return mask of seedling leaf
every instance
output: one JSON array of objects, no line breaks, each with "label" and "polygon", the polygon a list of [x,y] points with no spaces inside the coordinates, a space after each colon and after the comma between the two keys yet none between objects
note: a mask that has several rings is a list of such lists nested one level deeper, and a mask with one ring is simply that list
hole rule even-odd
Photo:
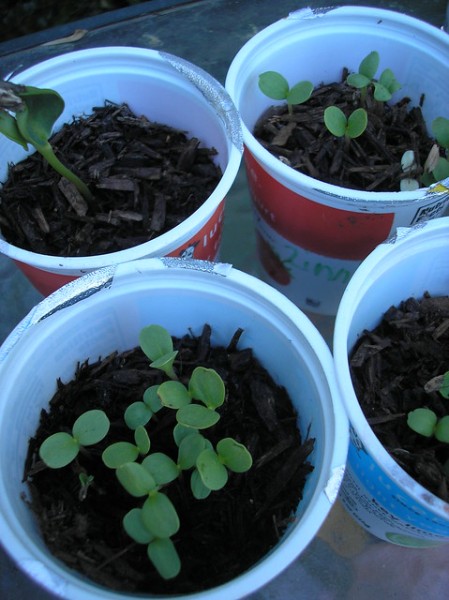
[{"label": "seedling leaf", "polygon": [[448,443],[449,445],[449,414],[439,419],[437,424],[435,428],[434,434],[436,439],[441,442]]},{"label": "seedling leaf", "polygon": [[147,529],[157,538],[168,538],[178,532],[180,524],[177,513],[171,501],[165,494],[156,491],[149,496],[142,507],[142,519]]},{"label": "seedling leaf", "polygon": [[107,468],[116,469],[125,464],[133,462],[136,460],[139,454],[139,449],[134,445],[128,442],[117,442],[110,445],[102,452],[102,459]]},{"label": "seedling leaf", "polygon": [[425,408],[418,408],[408,413],[407,422],[408,426],[414,431],[426,437],[431,437],[434,432],[435,426],[437,422],[437,416],[432,410]]},{"label": "seedling leaf", "polygon": [[346,135],[352,139],[359,137],[365,130],[367,126],[368,120],[366,109],[360,108],[352,112],[348,119],[347,126]]},{"label": "seedling leaf", "polygon": [[178,409],[191,403],[191,396],[185,386],[178,381],[166,381],[159,386],[157,393],[163,406],[173,409]]},{"label": "seedling leaf", "polygon": [[197,469],[194,469],[192,472],[190,482],[191,490],[193,495],[197,500],[201,500],[206,498],[210,495],[211,491],[208,487],[205,486]]},{"label": "seedling leaf", "polygon": [[150,473],[140,464],[133,462],[132,462],[121,465],[116,471],[116,475],[119,481],[128,493],[135,497],[141,497],[146,495],[156,489],[156,482]]},{"label": "seedling leaf", "polygon": [[[205,438],[200,434],[195,432],[183,438],[179,446],[178,457],[178,465],[183,471],[191,468],[194,466],[199,455],[205,448]],[[191,428],[189,432],[193,432]]]},{"label": "seedling leaf", "polygon": [[302,81],[292,87],[289,91],[286,97],[288,104],[293,105],[301,104],[307,101],[310,97],[312,93],[314,87],[312,83],[308,81]]},{"label": "seedling leaf", "polygon": [[134,438],[138,451],[141,455],[145,455],[149,452],[151,444],[150,443],[150,439],[146,430],[144,426],[140,426],[135,429]]},{"label": "seedling leaf", "polygon": [[228,479],[228,472],[226,468],[220,460],[217,454],[213,450],[205,449],[200,454],[197,459],[196,464],[197,469],[205,486],[213,491],[218,490],[224,487]]},{"label": "seedling leaf", "polygon": [[203,406],[195,404],[190,404],[179,409],[176,414],[176,418],[179,424],[196,429],[205,429],[214,425],[218,422],[220,417],[218,413]]},{"label": "seedling leaf", "polygon": [[231,438],[224,438],[217,443],[217,453],[222,463],[232,471],[239,473],[248,471],[252,465],[252,459],[251,455],[244,445]]},{"label": "seedling leaf", "polygon": [[179,475],[180,470],[175,462],[168,456],[160,452],[156,452],[149,455],[142,461],[142,465],[152,476],[157,484],[158,485],[165,485],[176,479]]},{"label": "seedling leaf", "polygon": [[208,408],[214,409],[222,405],[225,399],[225,386],[223,380],[215,370],[202,367],[196,367],[191,376],[189,383],[189,392],[192,397],[202,402]]},{"label": "seedling leaf", "polygon": [[363,75],[371,81],[374,77],[378,69],[380,60],[379,53],[376,51],[372,51],[362,60],[359,66],[359,73]]},{"label": "seedling leaf", "polygon": [[327,128],[334,136],[339,137],[343,137],[346,132],[347,123],[347,119],[344,113],[339,107],[335,106],[330,106],[325,109],[324,114],[324,121]]},{"label": "seedling leaf", "polygon": [[289,86],[288,82],[280,73],[273,71],[268,71],[259,75],[259,88],[267,97],[277,100],[285,100],[289,91]]},{"label": "seedling leaf", "polygon": [[78,454],[79,450],[79,443],[70,434],[63,432],[58,432],[46,438],[40,447],[39,452],[40,457],[48,467],[55,469],[64,467],[74,460]]},{"label": "seedling leaf", "polygon": [[347,83],[352,86],[358,89],[362,89],[366,87],[371,83],[371,79],[359,73],[352,73],[348,75],[347,79]]},{"label": "seedling leaf", "polygon": [[16,119],[10,114],[6,111],[0,110],[0,132],[4,134],[7,138],[17,143],[22,146],[26,150],[28,150],[28,146],[27,142],[20,132],[17,123]]},{"label": "seedling leaf", "polygon": [[145,526],[142,519],[141,509],[137,508],[133,508],[123,517],[123,526],[127,534],[136,542],[140,544],[147,544],[154,540],[154,536]]},{"label": "seedling leaf", "polygon": [[162,407],[160,399],[157,393],[158,389],[159,389],[159,385],[153,385],[146,389],[143,395],[143,402],[150,408],[153,413],[157,413]]},{"label": "seedling leaf", "polygon": [[173,352],[173,341],[168,331],[160,325],[150,325],[145,327],[140,331],[139,340],[140,347],[148,358],[152,361],[158,360],[163,356],[172,352]]},{"label": "seedling leaf", "polygon": [[444,179],[449,176],[449,161],[442,157],[439,157],[436,165],[432,172],[433,176],[436,181],[440,181]]},{"label": "seedling leaf", "polygon": [[449,398],[449,371],[448,371],[444,373],[443,378],[441,385],[439,389],[439,393],[445,398]]},{"label": "seedling leaf", "polygon": [[98,443],[100,441],[106,436],[109,430],[110,424],[108,417],[103,411],[94,409],[83,413],[75,422],[72,429],[73,437],[78,440],[79,444],[83,446],[87,446]]},{"label": "seedling leaf", "polygon": [[449,149],[449,120],[443,117],[439,117],[434,119],[432,123],[432,131],[439,145],[444,148]]},{"label": "seedling leaf", "polygon": [[150,420],[153,414],[152,410],[143,402],[137,401],[128,406],[124,414],[124,419],[127,426],[128,427],[133,430],[137,429],[137,427],[146,425]]},{"label": "seedling leaf", "polygon": [[162,577],[167,580],[176,577],[179,573],[181,569],[181,564],[179,556],[173,542],[169,539],[156,539],[148,545],[147,553],[150,560],[161,576]]}]

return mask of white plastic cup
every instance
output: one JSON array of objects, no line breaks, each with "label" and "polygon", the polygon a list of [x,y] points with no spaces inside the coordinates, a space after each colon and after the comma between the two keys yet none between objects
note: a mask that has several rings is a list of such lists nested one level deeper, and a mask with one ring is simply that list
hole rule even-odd
[{"label": "white plastic cup", "polygon": [[403,87],[393,98],[394,102],[407,95],[414,106],[419,104],[421,95],[425,94],[423,114],[430,131],[431,121],[438,116],[449,117],[447,98],[449,94],[449,35],[426,23],[403,14],[372,7],[351,6],[327,9],[308,9],[299,10],[259,32],[242,47],[231,63],[225,85],[242,118],[246,169],[253,200],[259,256],[264,279],[280,289],[302,309],[326,315],[335,315],[342,294],[350,278],[361,261],[399,226],[409,226],[423,220],[442,215],[448,203],[447,191],[421,189],[411,192],[376,192],[358,191],[328,184],[296,171],[273,156],[256,139],[252,133],[257,120],[269,106],[281,103],[264,96],[258,87],[258,76],[270,69],[282,73],[292,85],[302,80],[309,80],[316,86],[341,80],[343,66],[357,72],[361,60],[371,51],[376,50],[380,53],[379,73],[390,67]]},{"label": "white plastic cup", "polygon": [[[152,256],[186,256],[213,261],[219,253],[226,195],[235,179],[241,162],[242,148],[239,118],[234,106],[221,84],[200,68],[175,56],[153,50],[128,47],[106,47],[83,50],[64,54],[32,66],[13,78],[13,82],[55,89],[65,99],[65,110],[55,125],[55,131],[66,122],[71,122],[74,116],[90,114],[94,106],[102,106],[106,100],[117,103],[126,102],[137,115],[145,115],[151,120],[172,126],[198,138],[203,146],[217,149],[216,161],[224,174],[216,188],[196,212],[170,231],[138,246],[113,253],[86,257],[61,257],[38,254],[13,246],[0,237],[0,252],[13,259],[42,294],[47,295],[65,283],[85,273],[104,266]],[[27,154],[20,146],[0,135],[0,182],[6,178],[8,163],[21,161]]]},{"label": "white plastic cup", "polygon": [[418,547],[438,545],[449,542],[449,505],[420,485],[398,465],[385,449],[373,432],[362,412],[351,381],[348,356],[364,330],[372,330],[379,324],[384,313],[391,307],[410,297],[421,298],[427,290],[432,296],[449,295],[449,217],[443,217],[414,228],[400,229],[396,238],[379,246],[362,262],[347,287],[337,313],[334,336],[334,361],[337,380],[350,423],[350,443],[346,473],[340,492],[340,499],[347,510],[362,527],[383,540],[401,545]]},{"label": "white plastic cup", "polygon": [[183,336],[189,331],[199,335],[205,323],[211,324],[213,345],[227,345],[238,327],[245,329],[238,346],[250,347],[278,384],[285,386],[300,416],[299,427],[304,439],[309,435],[317,440],[310,458],[315,470],[307,477],[304,493],[288,531],[264,559],[236,579],[209,591],[183,597],[216,600],[241,598],[267,583],[299,556],[317,532],[335,501],[344,471],[348,441],[348,424],[336,387],[330,350],[317,330],[303,313],[281,294],[256,278],[219,263],[163,258],[136,261],[99,270],[68,284],[38,304],[9,336],[0,349],[0,447],[0,493],[0,540],[20,568],[42,586],[68,600],[122,600],[136,598],[131,594],[106,590],[87,581],[53,558],[42,540],[30,509],[20,496],[27,491],[22,479],[29,438],[35,433],[41,410],[46,408],[56,389],[56,380],[68,381],[72,379],[78,362],[138,346],[138,333],[143,326],[154,323],[164,326],[175,336]]}]

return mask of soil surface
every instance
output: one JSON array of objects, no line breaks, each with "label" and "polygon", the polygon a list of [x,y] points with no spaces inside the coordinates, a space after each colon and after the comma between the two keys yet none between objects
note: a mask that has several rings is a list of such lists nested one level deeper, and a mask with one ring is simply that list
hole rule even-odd
[{"label": "soil surface", "polygon": [[[368,94],[366,104],[361,103],[359,90],[345,83],[348,72],[343,70],[342,81],[319,86],[314,90],[310,99],[304,104],[293,106],[293,114],[289,115],[286,106],[272,107],[259,118],[254,130],[254,135],[270,152],[292,168],[321,181],[347,188],[369,191],[399,191],[401,179],[405,177],[401,165],[401,158],[406,150],[414,150],[417,166],[415,176],[422,175],[423,167],[433,143],[433,139],[429,137],[420,107],[409,107],[410,101],[406,98],[395,104],[378,103]],[[360,137],[350,140],[333,136],[324,125],[324,109],[334,105],[341,107],[347,118],[355,108],[364,107],[368,114],[368,126]]]},{"label": "soil surface", "polygon": [[[227,486],[204,500],[194,500],[189,490],[189,477],[177,480],[165,488],[180,515],[181,529],[173,539],[183,565],[179,576],[167,583],[158,576],[146,557],[146,546],[136,544],[124,533],[121,523],[124,514],[136,505],[136,500],[125,493],[117,482],[114,472],[103,466],[100,455],[104,447],[117,440],[133,440],[131,431],[122,425],[123,412],[130,403],[140,400],[146,387],[162,382],[164,375],[148,366],[148,360],[139,349],[109,356],[94,364],[79,364],[75,378],[67,383],[58,382],[58,389],[47,412],[43,410],[37,434],[31,440],[24,475],[31,493],[31,507],[39,521],[44,538],[51,551],[64,562],[102,585],[119,590],[167,594],[188,593],[213,587],[234,577],[258,561],[276,544],[286,527],[293,521],[307,475],[314,469],[307,459],[314,446],[314,439],[301,440],[297,425],[297,415],[284,388],[278,387],[256,359],[251,349],[237,349],[240,329],[226,348],[210,346],[210,327],[205,326],[201,337],[186,336],[173,344],[180,351],[174,365],[182,382],[198,364],[216,369],[225,382],[228,397],[220,410],[220,422],[205,433],[214,442],[228,435],[245,444],[252,454],[254,466],[245,474],[231,474]],[[106,439],[79,456],[75,462],[63,469],[49,469],[39,460],[38,447],[47,436],[57,431],[70,431],[74,421],[80,414],[92,408],[102,408],[109,417],[112,427]],[[151,451],[164,451],[176,460],[177,452],[172,439],[174,411],[169,411],[154,415],[147,427],[151,440]],[[79,472],[84,469],[95,478],[84,500],[79,499]]]},{"label": "soil surface", "polygon": [[198,139],[187,137],[183,132],[132,113],[126,104],[120,105],[109,103],[102,107],[95,108],[91,116],[76,119],[54,134],[50,140],[58,159],[86,183],[94,197],[92,201],[86,201],[71,183],[54,171],[37,151],[11,168],[8,180],[0,191],[0,228],[5,239],[13,245],[42,254],[57,256],[92,256],[118,251],[146,242],[178,225],[199,208],[217,186],[222,174],[219,166],[214,163],[215,150],[201,147]]},{"label": "soil surface", "polygon": [[391,307],[385,314],[381,323],[373,331],[364,333],[353,352],[350,361],[351,370],[355,391],[363,411],[375,434],[397,463],[422,485],[445,501],[449,503],[449,472],[443,470],[443,466],[449,459],[449,444],[440,442],[433,437],[427,438],[412,431],[407,424],[407,413],[419,407],[429,407],[440,417],[449,414],[449,400],[443,398],[437,390],[426,392],[425,387],[428,382],[449,370],[449,297],[431,297],[427,295],[421,299],[410,298],[397,307]]}]

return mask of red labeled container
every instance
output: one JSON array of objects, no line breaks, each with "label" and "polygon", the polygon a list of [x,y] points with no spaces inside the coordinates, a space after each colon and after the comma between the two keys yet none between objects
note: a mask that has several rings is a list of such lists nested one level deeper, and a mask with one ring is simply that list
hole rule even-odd
[{"label": "red labeled container", "polygon": [[418,105],[422,94],[426,94],[422,112],[429,129],[433,119],[439,116],[449,117],[446,99],[449,93],[449,81],[446,75],[449,62],[449,36],[444,32],[419,20],[396,12],[365,7],[341,7],[335,9],[319,10],[305,9],[294,12],[258,33],[244,45],[231,63],[225,85],[241,116],[245,149],[244,155],[247,175],[254,208],[258,249],[262,277],[280,290],[304,310],[323,315],[335,316],[342,295],[351,277],[363,259],[378,245],[394,233],[398,226],[409,226],[443,214],[448,204],[449,192],[445,184],[411,191],[371,192],[348,189],[322,182],[293,169],[268,152],[253,136],[254,125],[265,110],[274,104],[282,104],[265,96],[258,88],[258,76],[265,71],[278,71],[293,85],[300,80],[310,80],[315,86],[340,80],[343,67],[356,72],[362,59],[374,49],[380,54],[379,72],[389,67],[403,86],[392,100],[397,101],[404,96],[410,97],[412,106]]}]

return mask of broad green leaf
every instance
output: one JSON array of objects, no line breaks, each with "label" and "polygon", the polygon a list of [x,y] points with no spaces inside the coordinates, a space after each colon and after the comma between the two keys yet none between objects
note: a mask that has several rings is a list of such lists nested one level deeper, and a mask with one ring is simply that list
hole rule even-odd
[{"label": "broad green leaf", "polygon": [[175,534],[179,529],[180,524],[178,515],[170,499],[164,494],[160,492],[154,492],[146,500],[142,508],[142,519],[147,529],[157,538],[168,538]]},{"label": "broad green leaf", "polygon": [[351,73],[353,74],[348,75],[347,80],[346,80],[348,84],[358,89],[362,89],[366,87],[371,83],[371,79],[359,73]]},{"label": "broad green leaf", "polygon": [[110,422],[106,414],[100,410],[91,410],[82,414],[75,422],[72,429],[73,436],[77,439],[81,446],[86,446],[100,442],[107,434],[110,427]]},{"label": "broad green leaf", "polygon": [[20,97],[24,102],[23,108],[16,112],[16,119],[19,130],[23,137],[37,148],[46,144],[51,135],[54,124],[58,117],[62,114],[64,107],[64,102],[61,96],[55,90],[37,88],[27,85],[25,91],[20,93]]},{"label": "broad green leaf", "polygon": [[374,99],[380,102],[386,102],[390,100],[392,96],[391,92],[384,86],[377,82],[374,85]]},{"label": "broad green leaf", "polygon": [[146,425],[152,417],[153,413],[151,409],[143,402],[135,402],[128,406],[124,414],[124,419],[127,426],[128,427],[133,430],[137,429],[137,427]]},{"label": "broad green leaf", "polygon": [[150,560],[162,578],[167,580],[172,579],[178,575],[181,569],[181,562],[176,549],[173,543],[170,539],[156,539],[148,545],[147,553]]},{"label": "broad green leaf", "polygon": [[211,491],[208,487],[205,486],[197,469],[193,469],[191,476],[190,483],[192,493],[195,499],[200,500],[207,498],[210,495]]},{"label": "broad green leaf", "polygon": [[449,149],[449,120],[443,117],[439,117],[434,119],[432,123],[432,131],[439,145],[444,148]]},{"label": "broad green leaf", "polygon": [[447,371],[443,376],[443,380],[439,389],[439,393],[445,398],[449,398],[449,371]]},{"label": "broad green leaf", "polygon": [[372,51],[362,60],[359,66],[359,73],[363,75],[371,81],[374,77],[378,68],[380,59],[378,51]]},{"label": "broad green leaf", "polygon": [[134,439],[137,447],[140,454],[145,455],[149,452],[151,444],[150,439],[146,430],[144,426],[139,426],[135,431],[134,435]]},{"label": "broad green leaf", "polygon": [[200,454],[197,459],[196,464],[197,469],[205,486],[212,490],[218,490],[224,487],[228,479],[228,472],[226,468],[219,459],[217,455],[213,450],[205,449]]},{"label": "broad green leaf", "polygon": [[240,473],[248,471],[252,465],[252,456],[244,445],[231,438],[224,438],[217,443],[217,452],[220,459],[226,467],[235,472]]},{"label": "broad green leaf", "polygon": [[308,81],[302,81],[292,87],[289,91],[286,98],[288,104],[294,105],[301,104],[307,101],[310,97],[313,91],[313,84]]},{"label": "broad green leaf", "polygon": [[408,426],[414,431],[426,437],[430,437],[433,435],[435,426],[437,422],[437,416],[432,410],[425,408],[418,408],[408,413],[407,422]]},{"label": "broad green leaf", "polygon": [[191,403],[192,398],[187,389],[180,381],[167,381],[159,385],[157,393],[163,406],[173,409],[178,409]]},{"label": "broad green leaf", "polygon": [[324,122],[326,126],[330,133],[337,137],[343,137],[346,132],[347,123],[347,119],[344,113],[339,107],[335,106],[330,106],[325,109],[324,114]]},{"label": "broad green leaf", "polygon": [[379,83],[383,86],[392,94],[399,90],[401,88],[401,84],[397,81],[391,69],[387,68],[382,73],[379,79]]},{"label": "broad green leaf", "polygon": [[159,385],[153,385],[146,389],[143,395],[143,401],[148,408],[150,408],[153,413],[157,413],[162,407],[160,399],[157,393]]},{"label": "broad green leaf", "polygon": [[165,485],[176,479],[179,475],[180,471],[176,463],[168,456],[159,452],[149,454],[142,462],[142,466],[149,471],[158,485]]},{"label": "broad green leaf", "polygon": [[127,534],[136,542],[140,544],[147,544],[154,540],[154,536],[146,528],[142,520],[141,509],[137,508],[133,508],[123,517],[123,526]]},{"label": "broad green leaf", "polygon": [[195,432],[183,438],[179,446],[178,459],[178,465],[183,471],[191,468],[194,466],[199,455],[206,447],[206,439],[200,434]]},{"label": "broad green leaf", "polygon": [[140,330],[139,341],[141,348],[147,357],[152,361],[157,360],[163,356],[173,351],[173,341],[168,331],[160,325],[150,325]]},{"label": "broad green leaf", "polygon": [[28,150],[28,146],[27,142],[23,137],[18,128],[16,120],[11,114],[4,110],[0,110],[0,133],[2,133],[9,139],[19,144],[26,150]]},{"label": "broad green leaf", "polygon": [[268,97],[276,100],[282,100],[286,99],[289,89],[289,85],[287,81],[280,73],[273,71],[268,71],[259,75],[259,80],[258,82],[260,90]]},{"label": "broad green leaf", "polygon": [[173,431],[173,437],[176,444],[179,447],[183,439],[188,436],[192,434],[192,428],[190,427],[184,427],[184,426],[177,423],[174,428]]},{"label": "broad green leaf", "polygon": [[440,181],[444,179],[449,176],[449,161],[443,157],[439,157],[436,165],[432,173],[436,181]]},{"label": "broad green leaf", "polygon": [[220,417],[218,413],[201,405],[194,404],[190,404],[179,409],[176,414],[176,418],[179,424],[196,429],[203,429],[208,428],[214,425],[218,422]]},{"label": "broad green leaf", "polygon": [[196,367],[192,373],[189,383],[189,392],[192,397],[200,401],[206,406],[213,409],[223,405],[225,398],[225,386],[223,380],[215,370],[202,367]]},{"label": "broad green leaf", "polygon": [[102,453],[102,459],[107,468],[116,469],[128,463],[131,463],[135,461],[139,455],[139,449],[134,445],[128,442],[117,442],[108,446]]},{"label": "broad green leaf", "polygon": [[368,122],[368,118],[366,110],[362,108],[359,108],[352,112],[348,119],[347,128],[347,134],[351,139],[359,137],[365,130]]},{"label": "broad green leaf", "polygon": [[39,452],[40,457],[48,467],[55,469],[64,467],[74,460],[78,454],[79,450],[79,443],[70,434],[63,432],[58,432],[46,438],[40,447]]},{"label": "broad green leaf", "polygon": [[141,497],[146,495],[155,490],[157,486],[155,481],[151,474],[140,464],[134,462],[130,462],[119,467],[116,471],[116,475],[119,481],[128,493],[135,497]]},{"label": "broad green leaf", "polygon": [[436,439],[441,442],[448,443],[449,445],[449,414],[440,418],[435,428],[434,434]]}]

